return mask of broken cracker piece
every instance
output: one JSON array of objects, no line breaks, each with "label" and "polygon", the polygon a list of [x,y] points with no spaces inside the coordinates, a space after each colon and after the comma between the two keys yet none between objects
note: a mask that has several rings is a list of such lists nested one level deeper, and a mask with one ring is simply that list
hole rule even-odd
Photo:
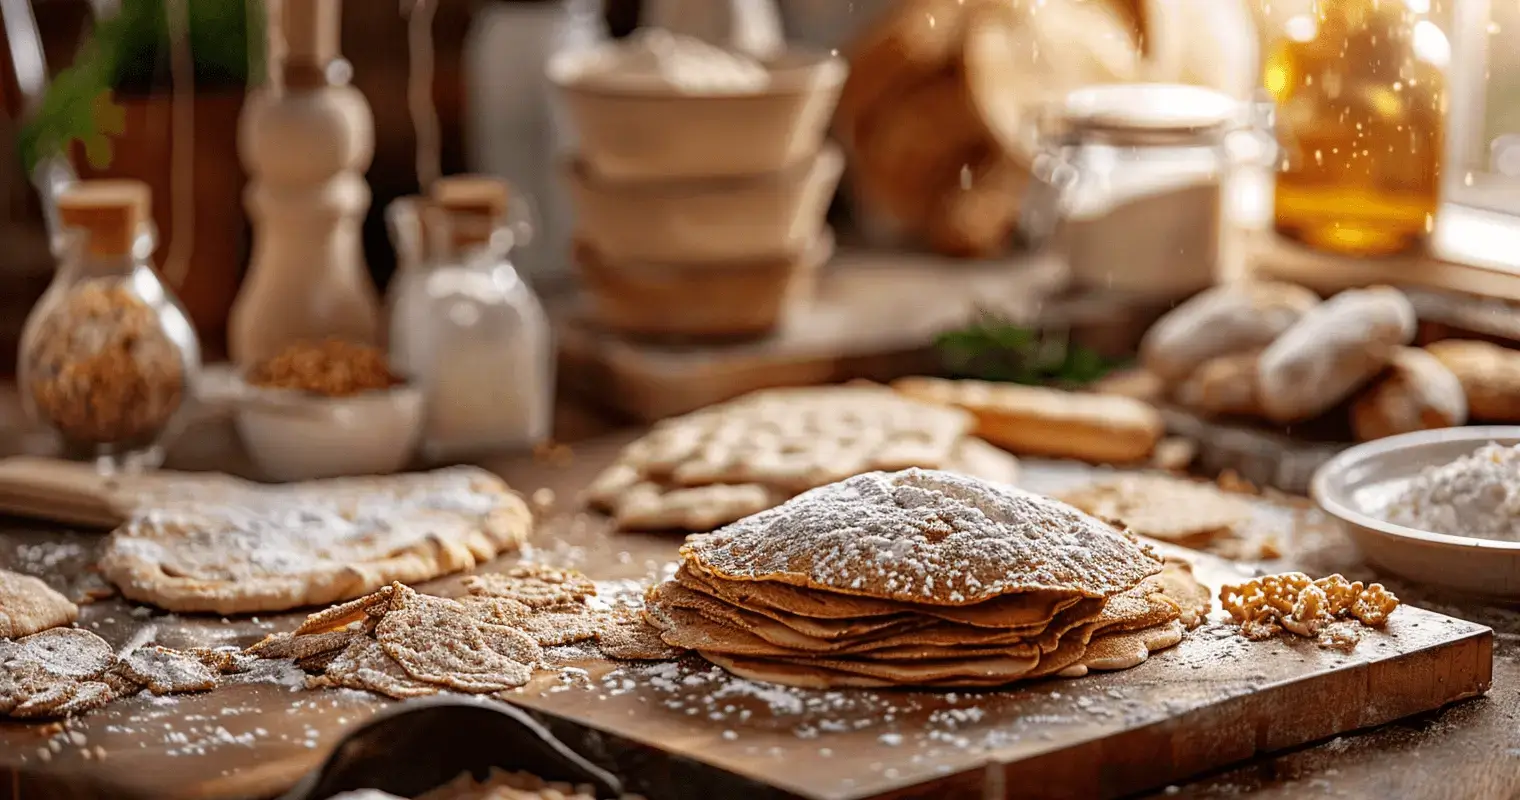
[{"label": "broken cracker piece", "polygon": [[372,691],[396,699],[406,699],[439,693],[439,687],[415,679],[388,655],[377,640],[365,638],[356,641],[335,656],[327,666],[324,675],[331,683],[348,688]]},{"label": "broken cracker piece", "polygon": [[538,565],[520,565],[502,573],[491,573],[467,576],[462,582],[469,594],[511,599],[531,608],[539,608],[579,602],[596,594],[595,583],[578,571]]},{"label": "broken cracker piece", "polygon": [[397,584],[392,584],[370,594],[309,615],[303,623],[294,631],[295,636],[340,629],[350,624],[377,615],[372,612],[378,609],[388,609],[391,597]]},{"label": "broken cracker piece", "polygon": [[673,647],[664,642],[659,631],[638,616],[619,616],[609,615],[610,619],[597,631],[595,641],[600,652],[609,659],[628,661],[668,661],[678,659],[687,652],[682,649]]},{"label": "broken cracker piece", "polygon": [[346,629],[298,636],[291,633],[280,633],[272,634],[243,651],[249,655],[267,659],[291,659],[298,660],[325,653],[341,650],[355,639],[364,635],[362,631]]},{"label": "broken cracker piece", "polygon": [[159,646],[146,646],[134,650],[121,661],[122,672],[136,682],[145,685],[154,695],[207,691],[218,686],[217,673],[192,655]]},{"label": "broken cracker piece", "polygon": [[376,637],[383,648],[411,677],[423,682],[473,693],[495,692],[524,685],[532,678],[533,666],[542,656],[542,649],[528,635],[514,628],[477,621],[460,603],[451,600],[412,593],[397,607],[393,598],[392,610],[376,628]]}]

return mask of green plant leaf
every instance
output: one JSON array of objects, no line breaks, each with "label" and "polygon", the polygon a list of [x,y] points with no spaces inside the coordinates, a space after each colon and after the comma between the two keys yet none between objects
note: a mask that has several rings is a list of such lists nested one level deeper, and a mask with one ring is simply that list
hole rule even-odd
[{"label": "green plant leaf", "polygon": [[1065,332],[1042,332],[984,315],[965,328],[942,333],[935,342],[944,367],[953,375],[992,381],[1033,385],[1054,384],[1077,386],[1091,383],[1111,371],[1115,364],[1090,348],[1072,344]]},{"label": "green plant leaf", "polygon": [[[109,137],[125,134],[125,110],[112,100],[112,90],[148,91],[168,85],[170,54],[170,38],[164,4],[155,0],[131,0],[122,3],[116,15],[98,19],[87,41],[76,54],[74,63],[54,78],[35,116],[26,123],[17,139],[18,154],[29,175],[42,160],[65,153],[73,141],[81,141],[88,161],[98,168],[108,164],[112,155]],[[189,43],[197,86],[242,86],[262,81],[264,48],[249,44],[264,41],[263,3],[259,0],[188,0]]]},{"label": "green plant leaf", "polygon": [[113,93],[108,90],[96,96],[93,102],[93,117],[98,131],[103,134],[110,135],[120,135],[126,131],[126,112],[124,107],[115,102]]}]

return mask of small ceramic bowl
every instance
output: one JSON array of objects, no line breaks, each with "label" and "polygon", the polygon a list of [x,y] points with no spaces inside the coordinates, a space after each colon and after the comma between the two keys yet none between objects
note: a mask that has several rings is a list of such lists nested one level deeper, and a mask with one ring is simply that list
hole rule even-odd
[{"label": "small ceramic bowl", "polygon": [[1447,464],[1491,442],[1506,445],[1520,444],[1520,426],[1492,426],[1430,430],[1381,439],[1347,449],[1320,467],[1311,481],[1310,494],[1325,512],[1340,520],[1367,560],[1377,566],[1412,580],[1472,594],[1509,599],[1520,598],[1520,542],[1501,541],[1423,531],[1384,521],[1378,514],[1400,488],[1426,468]]},{"label": "small ceramic bowl", "polygon": [[666,85],[608,86],[586,78],[587,69],[609,55],[605,48],[559,53],[548,65],[548,76],[562,95],[577,132],[582,153],[591,170],[608,180],[639,180],[753,175],[778,171],[815,153],[822,143],[848,70],[843,58],[829,54],[792,52],[767,65],[771,79],[765,91],[749,94],[693,94]]},{"label": "small ceramic bowl", "polygon": [[407,384],[395,388],[341,397],[324,397],[281,390],[252,390],[233,410],[235,425],[249,455],[265,477],[282,482],[345,476],[390,474],[404,469],[412,456],[421,433],[424,407],[421,391]]},{"label": "small ceramic bowl", "polygon": [[575,203],[580,236],[605,258],[624,263],[701,264],[790,258],[804,251],[819,238],[832,197],[842,172],[844,159],[837,148],[831,146],[783,171],[753,177],[637,183],[610,182],[597,178],[579,161],[565,168]]},{"label": "small ceramic bowl", "polygon": [[735,340],[763,336],[775,330],[790,311],[810,301],[819,271],[834,252],[833,235],[826,226],[813,244],[797,256],[774,260],[694,265],[669,265],[654,263],[620,263],[607,258],[585,241],[576,241],[573,260],[589,301],[593,319],[603,327],[635,338],[690,341]]}]

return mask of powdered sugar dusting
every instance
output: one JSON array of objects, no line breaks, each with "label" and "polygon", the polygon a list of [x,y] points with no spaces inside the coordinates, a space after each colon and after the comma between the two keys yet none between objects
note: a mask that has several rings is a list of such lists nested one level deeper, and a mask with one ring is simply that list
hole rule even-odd
[{"label": "powdered sugar dusting", "polygon": [[776,508],[742,520],[710,534],[692,537],[682,551],[708,571],[721,576],[786,582],[842,592],[907,601],[957,605],[979,602],[1006,593],[1045,589],[1105,597],[1127,589],[1161,568],[1158,558],[1102,522],[1056,500],[1020,490],[934,470],[910,469],[895,473],[873,472],[807,492]]},{"label": "powdered sugar dusting", "polygon": [[[111,536],[100,561],[100,570],[129,596],[175,610],[230,613],[275,610],[347,599],[397,579],[414,581],[465,568],[522,542],[532,521],[526,505],[494,475],[471,467],[432,472],[361,479],[339,479],[276,487],[245,485],[206,489],[197,496],[161,499]],[[353,574],[364,563],[364,582],[335,581],[332,576]],[[400,553],[412,553],[410,560],[394,559]]]},{"label": "powdered sugar dusting", "polygon": [[1382,509],[1382,515],[1387,521],[1415,529],[1450,535],[1520,542],[1520,445],[1508,446],[1490,443],[1470,454],[1444,465],[1426,469],[1399,489]]}]

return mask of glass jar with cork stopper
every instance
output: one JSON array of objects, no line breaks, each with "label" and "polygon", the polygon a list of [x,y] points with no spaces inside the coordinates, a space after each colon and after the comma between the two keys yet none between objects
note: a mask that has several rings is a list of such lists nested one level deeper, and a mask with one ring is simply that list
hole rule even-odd
[{"label": "glass jar with cork stopper", "polygon": [[528,205],[498,179],[476,176],[452,176],[435,181],[427,198],[404,198],[391,204],[386,213],[402,266],[389,291],[391,364],[423,390],[426,410],[420,453],[430,463],[462,460],[489,453],[526,449],[545,441],[551,433],[553,398],[553,352],[547,315],[535,294],[518,273],[510,259],[513,248],[525,244],[532,231]]},{"label": "glass jar with cork stopper", "polygon": [[184,308],[155,271],[150,260],[157,240],[150,216],[151,196],[146,183],[123,181],[82,181],[61,194],[57,203],[61,232],[55,247],[61,263],[53,282],[29,315],[22,336],[17,375],[25,406],[34,420],[56,433],[69,457],[93,459],[103,471],[156,467],[163,459],[163,443],[185,416],[200,365],[200,346]]}]

